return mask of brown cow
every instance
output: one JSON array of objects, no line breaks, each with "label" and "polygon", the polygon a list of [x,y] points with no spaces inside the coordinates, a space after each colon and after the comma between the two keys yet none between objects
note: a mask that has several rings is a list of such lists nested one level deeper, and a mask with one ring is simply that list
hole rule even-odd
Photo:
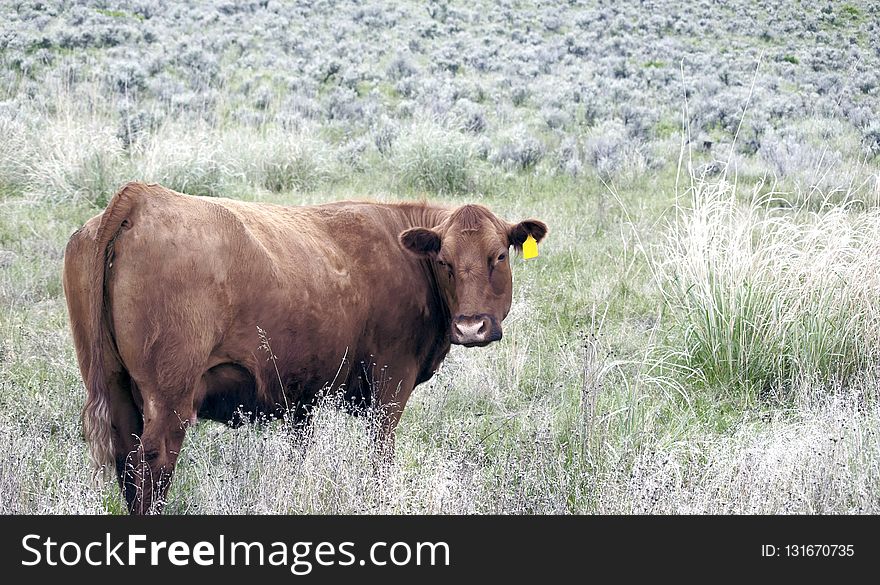
[{"label": "brown cow", "polygon": [[[378,405],[384,417],[383,437],[389,440],[414,386],[431,378],[453,343],[480,347],[501,338],[501,322],[510,310],[512,291],[508,247],[520,248],[529,234],[541,241],[548,228],[537,219],[509,225],[478,204],[449,209],[425,204],[348,202],[292,207],[184,195],[154,184],[128,183],[112,198],[106,210],[73,234],[66,249],[63,282],[79,364],[88,393],[82,420],[94,463],[99,466],[114,464],[120,485],[131,513],[160,512],[187,427],[201,417],[236,425],[243,416],[290,415],[303,422],[321,393],[337,390],[349,406]],[[259,349],[258,326],[271,338],[274,361]]]}]

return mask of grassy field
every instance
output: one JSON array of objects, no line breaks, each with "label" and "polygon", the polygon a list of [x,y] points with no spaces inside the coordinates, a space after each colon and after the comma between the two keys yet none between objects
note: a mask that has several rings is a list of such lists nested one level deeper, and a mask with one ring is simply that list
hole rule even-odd
[{"label": "grassy field", "polygon": [[297,205],[350,198],[484,203],[506,220],[539,217],[551,228],[536,260],[514,259],[514,301],[502,341],[480,350],[455,347],[433,380],[417,388],[399,426],[395,465],[381,478],[372,471],[369,419],[347,417],[328,404],[307,437],[296,436],[282,422],[233,429],[204,422],[188,433],[166,509],[167,513],[880,513],[880,125],[880,38],[876,9],[858,2],[817,7],[655,3],[649,11],[630,5],[490,3],[493,10],[452,2],[358,6],[329,2],[310,8],[268,2],[207,4],[185,10],[157,0],[137,2],[22,2],[0,14],[0,191],[0,513],[123,513],[116,482],[93,480],[79,419],[85,395],[74,355],[59,276],[66,239],[127,180],[157,181],[184,192]]}]

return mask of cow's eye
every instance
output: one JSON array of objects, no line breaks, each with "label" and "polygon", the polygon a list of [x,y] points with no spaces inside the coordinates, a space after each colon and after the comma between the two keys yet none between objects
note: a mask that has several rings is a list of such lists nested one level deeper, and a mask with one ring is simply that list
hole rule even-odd
[{"label": "cow's eye", "polygon": [[497,260],[498,262],[502,262],[507,258],[507,254],[506,253],[502,253],[498,256]]}]

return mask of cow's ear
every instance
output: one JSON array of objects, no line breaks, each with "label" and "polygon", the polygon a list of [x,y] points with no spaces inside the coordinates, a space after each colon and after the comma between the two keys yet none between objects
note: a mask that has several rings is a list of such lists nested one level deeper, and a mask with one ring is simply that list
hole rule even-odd
[{"label": "cow's ear", "polygon": [[415,227],[402,232],[399,236],[399,240],[403,247],[414,254],[421,256],[436,256],[441,247],[441,236],[434,230],[422,227]]},{"label": "cow's ear", "polygon": [[513,246],[520,252],[523,244],[530,234],[539,243],[546,235],[548,231],[546,224],[541,221],[534,219],[529,219],[515,224],[511,224],[508,231],[509,244]]}]

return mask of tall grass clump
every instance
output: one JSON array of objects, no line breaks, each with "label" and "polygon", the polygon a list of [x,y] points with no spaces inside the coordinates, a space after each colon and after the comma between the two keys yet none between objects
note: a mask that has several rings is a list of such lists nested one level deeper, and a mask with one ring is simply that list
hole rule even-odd
[{"label": "tall grass clump", "polygon": [[22,145],[17,153],[12,153],[20,184],[31,196],[53,202],[85,200],[100,205],[104,205],[123,179],[122,169],[124,158],[122,146],[112,129],[95,116],[81,116],[71,112],[61,112],[61,114],[28,126],[17,128],[28,138],[24,141],[13,139],[13,143],[18,142]]},{"label": "tall grass clump", "polygon": [[707,183],[694,183],[691,206],[679,208],[679,216],[665,241],[659,273],[665,282],[664,295],[685,340],[681,354],[689,366],[712,385],[754,393],[785,391],[798,381],[808,379],[827,384],[869,372],[878,360],[880,343],[880,215],[877,210],[857,214],[840,205],[815,212],[781,209],[756,196],[746,204],[737,199],[734,187],[723,181]]},{"label": "tall grass clump", "polygon": [[131,176],[143,180],[158,182],[172,189],[193,195],[215,196],[228,195],[242,189],[262,188],[275,193],[294,191],[309,191],[335,178],[335,159],[331,149],[327,144],[305,132],[284,132],[278,129],[223,129],[205,125],[190,127],[169,124],[160,128],[133,151],[130,158]]},{"label": "tall grass clump", "polygon": [[140,180],[159,183],[171,189],[192,195],[211,196],[221,196],[233,180],[236,156],[224,148],[219,134],[211,128],[203,125],[180,126],[169,123],[158,130],[141,144],[139,149],[131,154],[131,177]]},{"label": "tall grass clump", "polygon": [[12,191],[23,187],[24,179],[20,157],[26,145],[26,134],[23,124],[19,121],[6,116],[0,115],[0,135],[4,139],[0,141],[0,196]]},{"label": "tall grass clump", "polygon": [[250,182],[275,193],[291,191],[310,191],[331,180],[336,176],[334,155],[330,146],[317,138],[305,132],[288,133],[276,130],[271,130],[259,136],[236,135],[234,148],[241,148],[245,144],[249,150],[243,157],[247,159],[246,170]]},{"label": "tall grass clump", "polygon": [[414,125],[407,133],[401,135],[395,144],[391,162],[396,179],[406,189],[442,194],[455,194],[467,192],[474,187],[473,151],[470,142],[458,132],[447,130],[435,124]]}]

